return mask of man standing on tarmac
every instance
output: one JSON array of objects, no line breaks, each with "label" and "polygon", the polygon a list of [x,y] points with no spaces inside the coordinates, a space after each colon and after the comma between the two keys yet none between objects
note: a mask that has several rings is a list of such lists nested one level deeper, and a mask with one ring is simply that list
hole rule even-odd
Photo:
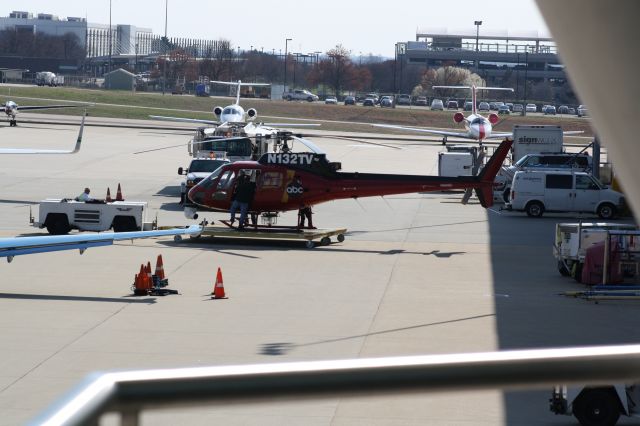
[{"label": "man standing on tarmac", "polygon": [[232,198],[233,201],[230,210],[230,221],[232,225],[235,221],[235,214],[238,208],[240,208],[240,216],[238,228],[240,230],[244,229],[247,217],[247,213],[249,205],[252,201],[255,193],[256,184],[250,180],[249,176],[241,173]]}]

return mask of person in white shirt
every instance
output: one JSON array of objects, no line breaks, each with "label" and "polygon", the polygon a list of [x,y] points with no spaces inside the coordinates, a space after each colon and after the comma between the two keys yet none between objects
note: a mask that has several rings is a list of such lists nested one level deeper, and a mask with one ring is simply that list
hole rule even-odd
[{"label": "person in white shirt", "polygon": [[77,199],[79,201],[88,202],[86,201],[91,201],[94,199],[88,194],[90,194],[90,190],[89,188],[85,188],[83,193],[78,196]]}]

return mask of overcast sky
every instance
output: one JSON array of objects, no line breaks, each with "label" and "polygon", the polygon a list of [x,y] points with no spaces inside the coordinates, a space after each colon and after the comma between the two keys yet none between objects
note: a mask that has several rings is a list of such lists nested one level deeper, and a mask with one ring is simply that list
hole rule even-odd
[{"label": "overcast sky", "polygon": [[[238,0],[234,1],[168,0],[168,37],[215,39],[224,38],[244,50],[252,47],[268,51],[284,49],[286,37],[293,39],[289,44],[289,51],[304,53],[319,51],[325,52],[339,43],[351,51],[354,56],[371,54],[393,57],[395,42],[415,40],[416,29],[420,27],[474,30],[474,20],[483,20],[480,32],[494,30],[549,32],[533,0],[451,0],[447,1],[409,0],[324,0],[311,2],[288,0]],[[49,13],[64,17],[73,16],[86,17],[89,22],[109,24],[109,0],[22,0],[18,2],[3,1],[0,5],[0,16],[8,16],[11,11],[17,10],[35,13]],[[165,0],[130,1],[124,0],[111,0],[111,20],[113,24],[128,24],[152,29],[154,34],[164,34]]]}]

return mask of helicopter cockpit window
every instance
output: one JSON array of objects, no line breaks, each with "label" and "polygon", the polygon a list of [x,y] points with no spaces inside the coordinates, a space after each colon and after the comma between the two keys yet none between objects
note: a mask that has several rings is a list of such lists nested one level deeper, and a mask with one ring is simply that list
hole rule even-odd
[{"label": "helicopter cockpit window", "polygon": [[222,167],[224,167],[224,165],[222,165],[213,172],[197,185],[205,189],[210,189],[222,172]]},{"label": "helicopter cockpit window", "polygon": [[229,170],[222,174],[218,183],[217,190],[221,191],[229,189],[235,178],[235,172],[231,170]]}]

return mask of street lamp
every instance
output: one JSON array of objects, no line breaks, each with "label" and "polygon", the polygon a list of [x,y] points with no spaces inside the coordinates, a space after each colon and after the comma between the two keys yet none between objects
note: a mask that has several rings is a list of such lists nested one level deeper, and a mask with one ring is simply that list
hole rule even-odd
[{"label": "street lamp", "polygon": [[287,80],[287,64],[288,46],[288,42],[293,40],[290,38],[286,38],[285,43],[285,47],[284,66],[284,85],[283,89],[285,93],[287,90],[286,86]]},{"label": "street lamp", "polygon": [[168,0],[165,0],[165,18],[164,39],[163,43],[162,50],[164,54],[163,71],[162,94],[165,95],[167,72],[167,61],[168,59],[166,49],[168,46],[167,32],[168,10]]},{"label": "street lamp", "polygon": [[476,39],[476,52],[478,52],[479,32],[479,26],[482,25],[482,21],[474,21],[474,26],[475,24],[477,28]]}]

